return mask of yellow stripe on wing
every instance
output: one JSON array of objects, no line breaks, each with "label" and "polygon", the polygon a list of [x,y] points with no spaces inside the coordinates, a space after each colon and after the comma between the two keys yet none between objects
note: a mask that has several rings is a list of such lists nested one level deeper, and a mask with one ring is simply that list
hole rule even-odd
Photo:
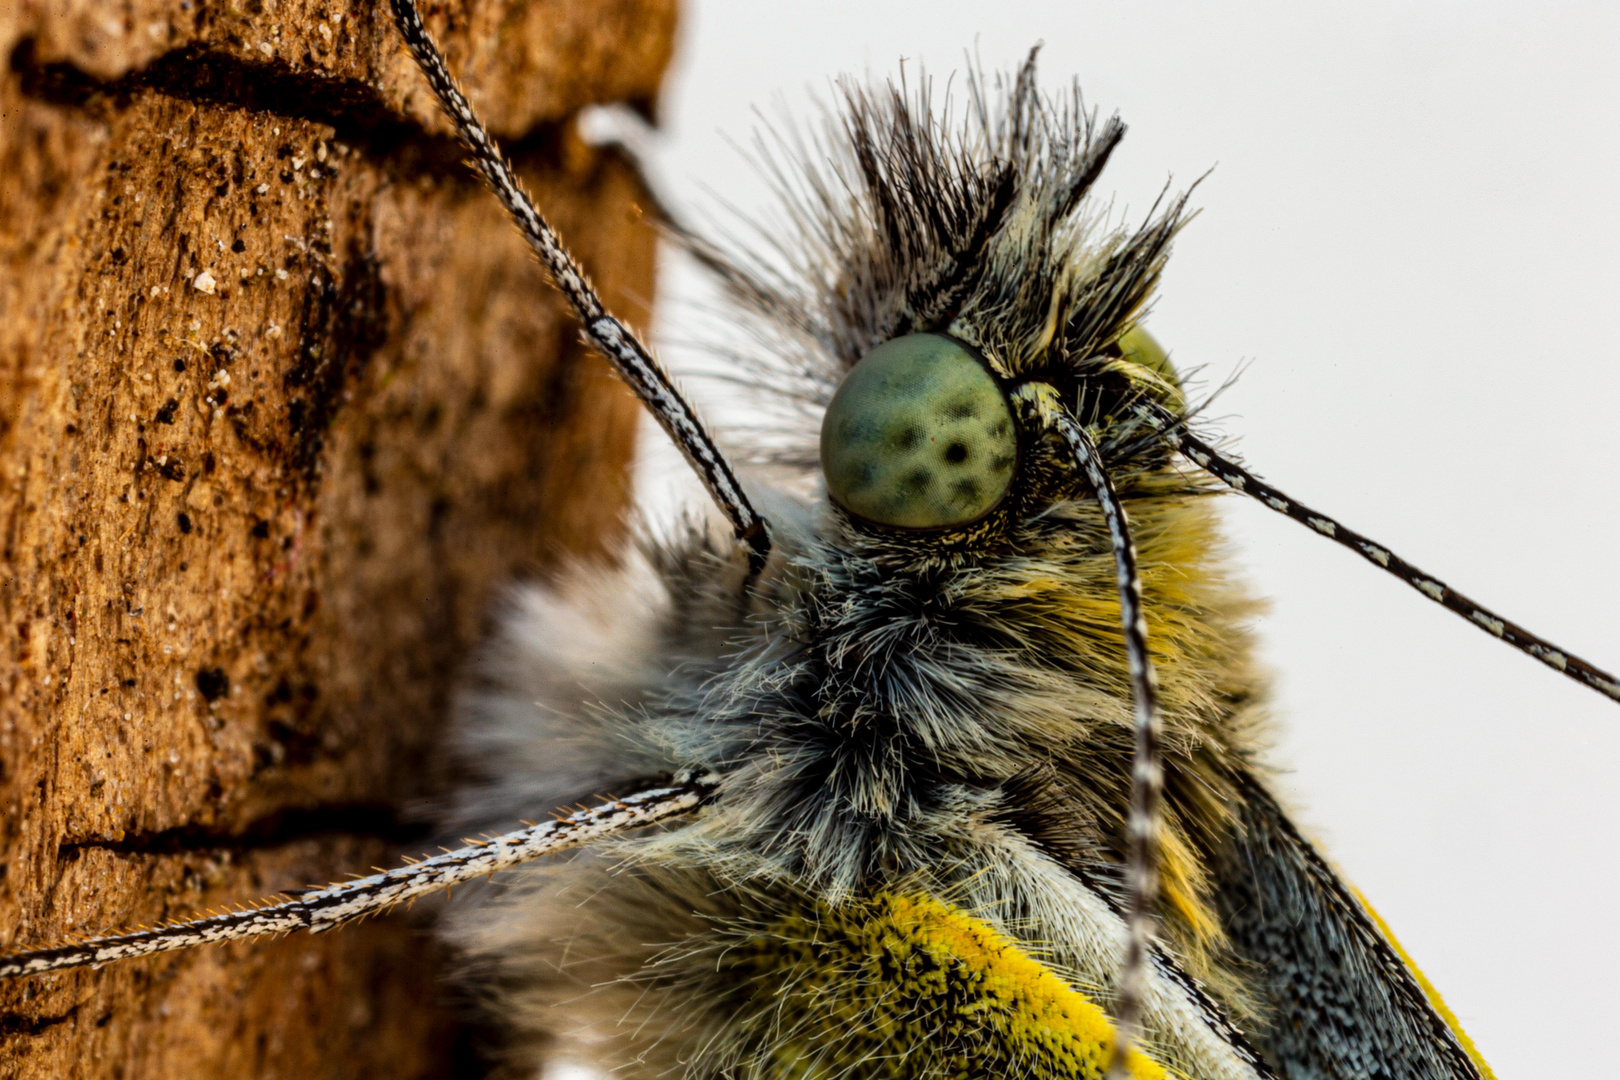
[{"label": "yellow stripe on wing", "polygon": [[[988,924],[925,894],[884,894],[809,917],[791,916],[750,941],[746,966],[761,986],[788,987],[778,1015],[795,1019],[779,1028],[780,1039],[769,1053],[778,1074],[790,1076],[892,1077],[1019,1076],[1039,1080],[1102,1080],[1115,1044],[1114,1026],[1101,1008]],[[1165,1067],[1133,1050],[1130,1071],[1137,1080],[1165,1080]]]},{"label": "yellow stripe on wing", "polygon": [[1438,991],[1412,959],[1380,915],[1359,890],[1352,889],[1357,899],[1417,981],[1431,1006],[1457,1038],[1460,1045],[1479,1070],[1484,1080],[1496,1080],[1493,1072]]}]

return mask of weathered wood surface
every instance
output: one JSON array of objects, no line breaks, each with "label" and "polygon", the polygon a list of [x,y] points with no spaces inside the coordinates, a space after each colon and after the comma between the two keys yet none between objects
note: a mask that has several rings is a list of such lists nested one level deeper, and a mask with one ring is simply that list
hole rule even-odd
[{"label": "weathered wood surface", "polygon": [[[11,949],[235,903],[387,862],[416,841],[407,808],[444,780],[437,743],[454,674],[476,643],[500,583],[608,542],[621,531],[636,405],[592,355],[494,203],[467,175],[379,4],[272,0],[26,0],[0,13],[0,401],[0,947]],[[476,1071],[436,978],[437,955],[422,926],[398,916],[335,934],[205,950],[0,986],[0,1075],[11,1077],[412,1077]],[[636,180],[621,164],[580,144],[566,121],[588,102],[653,102],[671,46],[671,0],[474,0],[424,6],[472,97],[511,146],[529,185],[618,311],[644,324],[653,284],[654,239],[635,210]]]}]

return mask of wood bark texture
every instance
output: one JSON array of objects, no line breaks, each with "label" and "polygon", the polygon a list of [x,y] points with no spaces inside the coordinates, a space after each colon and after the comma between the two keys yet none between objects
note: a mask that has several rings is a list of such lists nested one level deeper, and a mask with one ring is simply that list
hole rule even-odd
[{"label": "wood bark texture", "polygon": [[[622,533],[637,405],[595,356],[492,198],[473,181],[379,2],[329,0],[24,0],[0,13],[0,489],[0,947],[8,951],[192,914],[394,863],[427,840],[410,809],[446,781],[440,743],[454,677],[476,647],[502,583],[607,549]],[[480,1073],[424,920],[399,914],[336,933],[219,947],[0,985],[0,1077],[463,1077]],[[644,325],[652,291],[656,239],[640,215],[634,171],[577,139],[571,117],[591,102],[651,107],[672,47],[674,0],[456,0],[423,3],[430,27],[542,206],[619,314]]]}]

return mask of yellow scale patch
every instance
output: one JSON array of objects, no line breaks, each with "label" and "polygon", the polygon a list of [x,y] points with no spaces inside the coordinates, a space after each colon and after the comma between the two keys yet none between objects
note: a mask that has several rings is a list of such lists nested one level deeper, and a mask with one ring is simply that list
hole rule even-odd
[{"label": "yellow scale patch", "polygon": [[[935,899],[920,895],[883,894],[838,910],[782,919],[730,958],[766,999],[773,1031],[760,1071],[787,1077],[958,1077],[1103,1078],[1114,1047],[1114,1028],[1104,1011],[991,926]],[[1130,1072],[1138,1080],[1164,1080],[1164,1067],[1133,1051]]]}]

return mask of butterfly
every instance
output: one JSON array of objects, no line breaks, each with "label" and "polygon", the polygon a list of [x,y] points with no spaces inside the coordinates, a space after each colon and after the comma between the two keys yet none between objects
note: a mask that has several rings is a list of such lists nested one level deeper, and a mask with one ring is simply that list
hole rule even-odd
[{"label": "butterfly", "polygon": [[[1032,317],[1017,291],[1004,287],[999,292],[974,292],[981,283],[967,284],[951,275],[950,266],[973,265],[974,260],[948,257],[943,260],[949,266],[942,272],[932,265],[941,261],[931,246],[939,243],[938,235],[924,235],[928,230],[919,226],[917,235],[907,235],[905,227],[890,234],[889,256],[904,250],[906,258],[893,257],[900,267],[883,267],[883,259],[860,253],[871,259],[871,267],[856,260],[853,262],[862,271],[870,271],[878,281],[866,281],[867,293],[852,288],[852,308],[871,301],[887,301],[895,311],[839,313],[842,322],[829,318],[831,329],[820,327],[826,351],[842,356],[845,366],[864,356],[833,397],[822,430],[821,462],[826,470],[830,500],[852,522],[861,540],[849,542],[870,552],[874,548],[881,568],[893,569],[885,560],[898,560],[900,582],[918,571],[905,558],[918,558],[921,551],[931,561],[942,561],[946,571],[969,590],[974,578],[983,576],[983,566],[973,560],[1007,542],[1008,530],[1035,528],[1037,533],[1056,519],[1081,533],[1087,531],[1078,520],[1065,517],[1069,509],[1035,508],[1043,499],[1046,504],[1069,507],[1083,503],[1072,485],[1083,483],[1077,477],[1084,472],[1104,517],[1114,519],[1105,522],[1117,557],[1121,563],[1121,574],[1128,579],[1126,563],[1131,545],[1114,525],[1127,517],[1126,512],[1133,497],[1143,501],[1138,505],[1150,531],[1154,528],[1151,505],[1155,500],[1195,500],[1201,494],[1196,488],[1155,491],[1151,476],[1164,466],[1152,455],[1166,448],[1189,451],[1190,460],[1206,465],[1216,477],[1257,492],[1272,503],[1286,502],[1296,511],[1299,506],[1282,493],[1264,492],[1253,479],[1214,457],[1214,447],[1195,442],[1196,437],[1179,427],[1180,417],[1173,406],[1178,381],[1154,352],[1150,340],[1130,336],[1134,332],[1126,323],[1141,306],[1141,298],[1133,290],[1151,286],[1163,244],[1175,232],[1177,221],[1173,215],[1158,219],[1118,243],[1124,269],[1104,274],[1095,264],[1087,267],[1079,247],[1063,250],[1072,252],[1072,258],[1029,259],[1029,250],[1041,250],[1040,243],[1051,243],[1051,238],[1037,236],[1037,244],[1014,232],[1003,232],[1005,222],[976,226],[988,235],[981,243],[990,244],[1000,238],[1005,259],[1009,244],[1024,252],[1018,266],[1057,277],[1035,278],[1048,296],[1062,295],[1062,334],[1048,333],[1045,325]],[[754,827],[751,814],[770,816],[759,806],[733,813],[729,822],[730,833],[704,837],[704,828],[697,828],[697,841],[712,841],[725,852],[710,868],[726,886],[698,892],[722,907],[712,912],[703,911],[688,881],[686,894],[681,892],[680,883],[664,881],[652,870],[639,869],[615,880],[639,880],[639,887],[670,890],[695,912],[733,933],[738,926],[756,926],[759,920],[773,914],[782,924],[767,924],[760,933],[738,937],[737,951],[747,957],[750,942],[795,940],[788,930],[806,925],[805,919],[827,929],[833,940],[861,941],[860,935],[874,927],[926,929],[929,933],[948,931],[969,937],[970,944],[959,944],[949,955],[961,960],[972,947],[985,948],[987,942],[1019,954],[1016,958],[1041,966],[1034,953],[1054,947],[1041,935],[1051,929],[1026,925],[1035,917],[994,910],[994,903],[1005,902],[1006,896],[994,902],[980,896],[970,902],[951,891],[957,887],[965,888],[987,871],[983,867],[964,875],[959,882],[923,882],[912,880],[906,875],[932,872],[932,856],[941,856],[948,865],[953,859],[961,859],[956,867],[973,866],[972,857],[963,856],[924,829],[929,858],[902,849],[918,842],[901,824],[885,819],[888,824],[854,823],[865,828],[869,834],[865,840],[852,840],[838,833],[836,823],[824,824],[820,820],[781,827],[781,821],[763,829],[766,839],[738,839]],[[1105,835],[1079,836],[1053,830],[1050,822],[1063,820],[1100,820],[1097,808],[1084,808],[1067,802],[1117,782],[1117,770],[1091,771],[1093,767],[1079,760],[1043,764],[1057,770],[1055,777],[1040,772],[1038,760],[1025,761],[1034,771],[1007,769],[1006,763],[993,760],[1001,750],[991,748],[988,760],[964,767],[962,760],[951,760],[943,777],[931,777],[932,794],[917,797],[926,811],[982,823],[986,828],[1004,828],[1038,846],[1053,864],[1062,865],[1072,872],[1086,894],[1116,909],[1135,904],[1139,890],[1132,884],[1132,872],[1126,870],[1119,880],[1110,880],[1110,874],[1117,874],[1122,860],[1107,850],[1110,843],[1118,843]],[[703,439],[693,432],[694,419],[677,408],[664,410],[670,429],[682,439],[718,501],[729,512],[739,537],[749,552],[740,569],[743,593],[757,598],[776,596],[775,606],[766,604],[767,611],[778,615],[799,610],[794,606],[802,599],[805,611],[821,614],[817,604],[825,602],[829,589],[833,597],[852,595],[846,582],[843,594],[837,585],[827,585],[817,574],[826,574],[829,562],[837,563],[836,554],[824,557],[817,551],[815,534],[809,541],[796,538],[803,546],[793,548],[794,540],[785,537],[767,549],[772,517],[750,510],[740,482],[729,472],[719,454],[709,454]],[[1217,988],[1215,991],[1200,991],[1196,973],[1209,985],[1218,985],[1222,977],[1221,963],[1197,959],[1197,887],[1183,880],[1170,891],[1193,910],[1182,912],[1186,925],[1181,932],[1192,936],[1176,942],[1174,926],[1164,931],[1175,944],[1169,951],[1152,952],[1160,992],[1168,979],[1180,988],[1186,1005],[1207,1027],[1194,1032],[1226,1042],[1230,1059],[1220,1057],[1219,1051],[1174,1044],[1174,1039],[1165,1033],[1165,1017],[1157,1014],[1158,1028],[1149,1022],[1145,1045],[1150,1053],[1157,1051],[1181,1068],[1222,1068],[1234,1060],[1257,1071],[1268,1068],[1268,1060],[1286,1061],[1295,1067],[1315,1053],[1328,1051],[1312,1045],[1299,1051],[1274,1041],[1258,1050],[1238,1035],[1224,1014],[1242,1012],[1242,988]],[[965,381],[938,391],[948,397],[958,390],[968,397],[946,402],[947,416],[963,423],[951,437],[941,436],[945,464],[969,468],[985,458],[988,471],[962,473],[952,482],[953,490],[978,486],[978,492],[958,492],[955,503],[921,503],[904,485],[930,486],[914,482],[916,469],[886,480],[878,468],[878,476],[869,475],[882,460],[874,465],[872,448],[890,436],[906,443],[907,426],[890,431],[895,418],[884,411],[888,406],[879,408],[875,419],[870,404],[893,401],[895,381],[916,385],[916,370],[962,372]],[[1106,126],[1080,134],[1082,113],[1044,113],[1033,105],[1032,89],[1019,90],[1021,86],[1033,87],[1033,72],[1027,69],[1005,94],[998,116],[1007,124],[999,129],[988,118],[984,121],[985,143],[995,143],[999,137],[1007,141],[995,144],[1002,147],[1002,158],[989,154],[991,162],[1004,159],[1018,176],[1016,181],[1004,181],[1015,190],[1005,198],[1019,213],[1038,215],[1038,207],[1058,205],[1043,195],[1047,202],[1028,196],[1029,187],[1019,188],[1020,183],[1033,184],[1028,178],[1041,170],[1029,164],[1031,160],[1043,167],[1052,163],[1037,156],[1025,160],[1019,155],[1031,152],[1018,141],[1026,137],[1021,127],[1026,122],[1031,130],[1050,121],[1052,125],[1036,138],[1048,141],[1039,152],[1050,152],[1055,160],[1068,153],[1070,172],[1083,178],[1094,154],[1106,158],[1113,129]],[[872,216],[883,221],[886,214],[890,224],[915,208],[897,205],[883,210],[884,180],[891,181],[887,191],[909,193],[925,190],[924,185],[901,183],[917,173],[906,174],[904,170],[926,168],[930,165],[923,150],[917,161],[892,160],[884,156],[894,145],[903,145],[900,134],[908,105],[886,114],[883,97],[866,98],[866,106],[873,111],[856,124],[879,149],[874,164],[858,161],[861,141],[858,133],[856,143],[856,162],[871,186],[880,211]],[[660,793],[655,801],[659,806],[682,804],[670,813],[684,813],[694,808],[693,801],[712,802],[705,811],[708,833],[714,834],[717,822],[727,823],[725,782],[739,783],[736,774],[718,769],[699,772],[673,770],[673,780],[648,791]],[[991,647],[971,637],[967,641],[945,634],[945,644],[955,649],[977,649],[971,656],[956,655],[954,673],[984,674],[984,679],[1001,678],[1012,670],[1039,684],[1042,673],[1019,667],[1017,657],[1003,654],[1010,646]],[[647,397],[658,398],[661,392],[655,373],[639,375],[636,365],[642,361],[628,340],[606,318],[587,303],[581,304],[586,322],[609,352],[619,350],[619,359],[633,383],[640,378]],[[993,388],[998,388],[1007,407],[1007,420],[1016,417],[1018,436],[1009,444],[1005,431],[998,437],[994,421],[984,432],[973,428],[971,418],[976,415],[992,414],[995,395],[978,383],[980,390],[970,393],[971,371],[988,372]],[[765,1068],[765,1059],[750,1054],[758,1054],[755,1044],[768,1045],[773,1055],[792,1041],[772,1043],[762,1035],[734,1032],[727,1035],[722,1050],[737,1055],[730,1067],[743,1067],[741,1063]],[[765,974],[803,976],[803,985],[818,988],[816,971],[802,966],[800,959],[784,958],[784,949],[749,958]],[[706,955],[692,941],[703,939],[701,930],[693,930],[683,946],[649,960],[643,967],[655,968],[663,963],[667,973]],[[1097,342],[1086,337],[1099,311],[1107,311],[1105,302],[1084,299],[1086,286],[1100,288],[1105,299],[1120,295],[1125,317],[1102,327]],[[974,182],[985,181],[988,186],[982,191],[965,191],[957,196],[957,208],[994,207],[1000,190],[989,183],[995,168],[971,175],[959,173]],[[770,644],[807,639],[811,649],[825,649],[830,641],[838,642],[825,625],[777,631],[776,638],[766,633]],[[996,969],[996,978],[1024,978],[1045,986],[1041,977],[1066,970],[1071,992],[1075,984],[1085,985],[1085,978],[1064,967],[1078,961],[1053,959],[1049,954],[1045,969],[1026,971],[1021,977]],[[973,310],[972,303],[982,307],[988,303],[986,297],[1003,303],[1009,311],[1001,321],[978,320],[977,328],[971,315],[952,310],[953,292],[959,289],[969,298],[962,301],[967,312]],[[1115,455],[1114,467],[1131,476],[1129,483],[1148,486],[1128,489],[1111,515],[1107,498],[1109,455]],[[772,575],[781,568],[772,568],[770,551],[791,551],[790,560],[795,571],[811,580],[805,585],[791,579],[787,586]],[[752,289],[758,305],[774,302],[769,290],[743,271],[731,268],[734,287],[745,294]],[[1265,792],[1248,787],[1222,793],[1222,799],[1229,804],[1240,804],[1250,809],[1262,806],[1264,816]],[[1337,539],[1345,539],[1343,526],[1315,513],[1298,511],[1305,524],[1320,533],[1335,533]],[[632,795],[603,813],[630,814],[630,823],[641,823],[644,819],[636,815],[643,807],[653,805]],[[1373,1042],[1383,1037],[1404,1053],[1412,1053],[1412,1042],[1421,1036],[1380,1030]],[[1363,556],[1387,564],[1394,556],[1380,545],[1352,540]],[[825,1025],[831,1021],[810,1007],[802,1026],[787,1033],[804,1040],[815,1023]],[[933,807],[929,800],[981,797],[990,800],[979,807]],[[1402,969],[1399,961],[1377,950],[1378,930],[1363,930],[1372,944],[1368,945],[1390,972]],[[879,889],[873,894],[873,874],[915,886],[920,891],[896,892],[893,889]],[[813,757],[812,751],[791,740],[770,747],[766,758],[775,767],[777,759],[774,755],[793,750]],[[872,699],[858,694],[849,725],[859,732]],[[1094,421],[1090,426],[1100,435],[1155,437],[1139,447],[1131,439],[1099,442],[1080,420]],[[996,587],[1030,591],[1042,583],[1038,573]],[[1244,835],[1253,838],[1275,823],[1269,817],[1243,825]],[[885,677],[906,669],[901,654],[887,657],[882,668]],[[882,634],[898,633],[892,629],[895,622],[904,622],[904,605],[896,613],[883,609],[882,614],[895,614],[893,619],[881,620]],[[814,791],[799,792],[796,798],[787,800],[794,808],[817,805]],[[1496,617],[1469,604],[1465,614],[1488,627]],[[679,581],[680,572],[695,573],[691,567],[661,566],[666,582]],[[1061,459],[1061,448],[1073,453],[1076,469],[1064,474],[1055,462]],[[1433,578],[1410,574],[1411,582],[1424,591],[1438,593]],[[853,346],[838,339],[839,332],[849,336],[853,328],[865,333],[866,339]],[[1092,986],[1094,996],[1106,1001],[1114,996],[1105,981]],[[700,544],[688,550],[689,556],[717,559],[719,556]],[[808,897],[827,909],[813,905],[809,917],[792,905]],[[964,610],[946,603],[943,616],[929,609],[925,614],[948,622],[953,611]],[[1064,625],[1081,617],[1060,606],[1057,622]],[[856,378],[856,371],[878,372],[875,383],[863,384]],[[1151,682],[1137,677],[1138,701],[1150,693]],[[559,262],[558,276],[565,290],[570,287],[569,269]],[[1225,920],[1241,938],[1239,912],[1230,913]],[[1042,227],[1056,233],[1069,208]],[[1055,190],[1061,191],[1065,170],[1054,164]],[[831,803],[845,808],[860,803],[865,813],[873,813],[870,806],[849,795],[850,804]],[[835,978],[832,986],[822,988],[823,998],[837,1002]],[[1082,1043],[1101,1052],[1108,1042],[1101,1037]],[[1091,274],[1075,270],[1075,280],[1069,281],[1061,276],[1078,263]],[[677,742],[694,734],[671,729],[667,737]],[[883,174],[885,164],[900,169],[900,180]],[[1007,557],[1028,558],[1029,544],[1013,545],[1020,554]],[[761,715],[761,702],[754,700],[745,716]],[[1097,519],[1087,523],[1094,544],[1099,534]],[[782,897],[783,880],[794,884],[792,898]],[[1147,612],[1150,621],[1154,615],[1154,594],[1150,586]],[[696,587],[693,596],[711,603],[715,598]],[[1044,442],[1039,437],[1030,442],[1030,433],[1050,427]],[[1062,137],[1072,140],[1062,152],[1052,149]],[[1197,840],[1209,850],[1219,847],[1220,840]],[[1174,631],[1161,630],[1161,640],[1177,641]],[[998,1036],[1004,1044],[1016,1045],[1013,1036],[1004,1032]],[[1601,672],[1590,676],[1602,689],[1607,685]],[[1230,889],[1215,888],[1217,898],[1230,898]],[[947,226],[971,224],[971,213]],[[921,698],[924,715],[933,704],[926,694]],[[954,735],[930,735],[948,746]],[[847,466],[839,465],[840,454],[854,455]],[[776,519],[780,523],[794,521],[787,510]],[[964,243],[976,235],[971,229],[957,238]],[[1029,600],[1023,591],[1017,598],[1039,607],[1041,600]],[[881,497],[876,502],[870,501],[870,490],[875,486]],[[1457,1070],[1468,1067],[1460,1057],[1451,1063]],[[1187,966],[1209,964],[1200,972],[1189,972]],[[990,491],[998,481],[1009,476],[1000,491]],[[834,604],[831,623],[836,626],[840,612]],[[764,853],[764,863],[750,864],[749,860]],[[1007,505],[1008,497],[1024,500],[1021,505]],[[1097,633],[1094,623],[1087,623],[1087,636]],[[1412,998],[1411,1008],[1422,1012],[1421,1002]],[[726,910],[724,903],[734,901],[742,907]],[[1560,650],[1558,657],[1568,666],[1568,654]],[[926,385],[919,392],[925,398],[933,392]],[[1147,670],[1145,663],[1137,663],[1138,676]],[[1063,353],[1064,363],[1052,359],[1055,352]],[[1133,475],[1132,468],[1146,468],[1144,475]],[[742,853],[729,851],[729,846],[741,844]],[[974,1046],[1001,1045],[984,1035],[989,1041]],[[877,431],[871,438],[860,436],[861,431]],[[903,299],[895,301],[896,280]],[[1054,989],[1057,1000],[1073,1004]],[[1029,223],[1015,216],[1012,218],[1020,227]],[[1084,468],[1102,463],[1102,472]],[[924,1054],[926,1039],[913,1056]],[[726,687],[723,696],[737,692],[735,687]],[[689,647],[691,634],[683,637],[683,647]],[[951,755],[935,747],[936,757]],[[890,857],[898,862],[898,869],[886,863]],[[894,138],[896,143],[885,146],[883,138]],[[579,828],[594,827],[593,822],[581,822]],[[492,178],[499,191],[500,179],[498,173]],[[853,616],[858,623],[864,616],[857,610]],[[1114,687],[1114,700],[1119,703],[1118,685]],[[680,985],[679,978],[661,989]],[[872,586],[883,600],[884,589]],[[1071,1017],[1076,1032],[1082,1023]],[[325,902],[311,899],[304,907]],[[739,762],[749,756],[737,750]],[[1352,1053],[1373,1053],[1363,1047]],[[934,487],[942,486],[937,477],[931,481]],[[718,264],[719,256],[704,253]],[[846,646],[858,652],[858,642]],[[671,707],[667,701],[658,707],[667,710]],[[835,341],[839,348],[827,345],[826,340]],[[808,1051],[795,1049],[790,1052],[802,1055]],[[1101,258],[1113,257],[1107,248]],[[959,530],[962,536],[940,530]],[[1068,541],[1030,541],[1038,544]],[[1102,1058],[1087,1059],[1095,1066]],[[1124,607],[1131,607],[1127,591]],[[952,451],[960,451],[960,457],[951,458]],[[1214,608],[1204,613],[1214,619]],[[746,619],[735,630],[740,635]],[[1184,715],[1187,709],[1185,700],[1180,704]],[[838,918],[848,919],[848,925],[838,923]],[[938,196],[950,208],[949,198]],[[512,200],[521,214],[521,202]],[[905,282],[923,273],[923,279]],[[913,798],[911,789],[906,789],[906,798]],[[846,226],[846,234],[859,231]],[[954,416],[953,410],[963,411],[963,416]],[[778,670],[772,678],[785,678]],[[1256,1021],[1263,1030],[1268,1022]],[[1029,535],[1018,533],[1024,540],[1031,540]],[[1263,1009],[1256,1010],[1256,1017],[1265,1014]],[[926,417],[917,424],[926,428]],[[1119,380],[1124,371],[1123,384],[1110,381]],[[333,905],[341,905],[342,899],[334,899]],[[1151,814],[1144,812],[1141,819],[1149,819]],[[664,847],[679,846],[674,840]],[[893,485],[902,485],[898,495]],[[861,108],[859,98],[852,107]],[[999,133],[993,138],[990,133],[994,129]],[[1061,340],[1061,349],[1052,342]],[[909,355],[898,350],[911,349]],[[878,182],[871,182],[872,177],[880,177]]]}]

